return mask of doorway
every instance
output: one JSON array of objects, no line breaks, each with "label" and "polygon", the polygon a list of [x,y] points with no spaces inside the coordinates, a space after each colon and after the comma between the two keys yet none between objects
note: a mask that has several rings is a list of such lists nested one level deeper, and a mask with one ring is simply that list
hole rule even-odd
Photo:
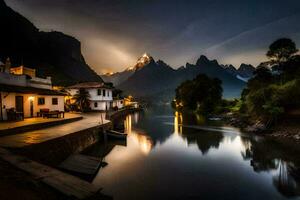
[{"label": "doorway", "polygon": [[17,96],[15,97],[16,111],[19,112],[23,112],[24,111],[24,107],[23,96]]},{"label": "doorway", "polygon": [[15,98],[15,102],[16,112],[20,115],[24,116],[24,101],[23,96],[16,96]]}]

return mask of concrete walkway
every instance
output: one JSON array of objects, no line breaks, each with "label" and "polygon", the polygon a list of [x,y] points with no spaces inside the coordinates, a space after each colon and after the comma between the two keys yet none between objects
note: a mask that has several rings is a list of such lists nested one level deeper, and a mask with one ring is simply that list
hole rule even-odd
[{"label": "concrete walkway", "polygon": [[28,125],[41,124],[49,122],[63,121],[63,120],[75,118],[80,116],[79,114],[65,113],[65,118],[46,118],[38,117],[30,118],[26,118],[22,121],[12,122],[0,122],[0,131],[10,129],[26,126]]},{"label": "concrete walkway", "polygon": [[[105,120],[105,114],[103,113],[90,113],[88,114],[82,114],[83,118],[82,120],[70,123],[33,131],[22,133],[15,135],[4,136],[0,138],[0,146],[3,147],[17,148],[39,143],[66,135],[97,126],[108,123],[111,121]],[[101,116],[102,114],[102,118],[101,120]]]}]

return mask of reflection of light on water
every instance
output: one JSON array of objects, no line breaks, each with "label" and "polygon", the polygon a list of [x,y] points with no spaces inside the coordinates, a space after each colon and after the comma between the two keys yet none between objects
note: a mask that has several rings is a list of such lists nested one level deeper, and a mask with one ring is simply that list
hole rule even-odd
[{"label": "reflection of light on water", "polygon": [[174,134],[178,135],[181,134],[182,134],[182,122],[183,120],[182,113],[180,113],[176,111],[175,113],[174,120]]},{"label": "reflection of light on water", "polygon": [[144,154],[149,154],[152,148],[153,144],[152,140],[148,137],[145,135],[143,135],[135,133],[131,133],[130,136],[133,141],[134,142],[139,145],[139,146],[141,150]]},{"label": "reflection of light on water", "polygon": [[127,115],[129,116],[126,116],[126,118],[124,122],[125,130],[126,133],[129,134],[131,133],[132,129],[132,120],[131,115]]},{"label": "reflection of light on water", "polygon": [[[143,134],[135,132],[136,131],[132,130],[132,115],[128,115],[124,121],[125,131],[129,136],[131,140],[139,146],[141,150],[144,154],[148,154],[151,150],[153,146],[153,143],[151,139],[147,136]],[[138,121],[138,113],[136,113],[133,115],[134,119],[134,123],[137,123]]]},{"label": "reflection of light on water", "polygon": [[139,113],[135,112],[137,113],[134,113],[134,124],[137,124],[139,119]]}]

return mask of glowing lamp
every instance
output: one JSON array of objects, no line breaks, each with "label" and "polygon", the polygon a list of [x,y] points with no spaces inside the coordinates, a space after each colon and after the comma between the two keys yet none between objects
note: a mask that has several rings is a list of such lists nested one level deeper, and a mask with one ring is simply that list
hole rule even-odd
[{"label": "glowing lamp", "polygon": [[34,96],[30,96],[29,98],[28,96],[28,100],[33,101],[34,100]]}]

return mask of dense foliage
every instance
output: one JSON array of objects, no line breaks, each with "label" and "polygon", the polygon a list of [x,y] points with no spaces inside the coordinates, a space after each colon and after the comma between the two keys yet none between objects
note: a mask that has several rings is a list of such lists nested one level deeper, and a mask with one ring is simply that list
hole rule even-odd
[{"label": "dense foliage", "polygon": [[248,83],[242,94],[242,105],[240,111],[249,115],[252,119],[264,121],[267,125],[271,125],[278,120],[278,118],[291,111],[300,108],[300,56],[296,54],[298,51],[294,42],[289,39],[284,38],[278,40],[271,44],[267,53],[268,61],[261,64],[256,70],[253,78]]},{"label": "dense foliage", "polygon": [[90,95],[88,91],[84,89],[79,89],[77,93],[73,96],[74,101],[75,99],[75,104],[77,105],[79,110],[83,112],[89,111],[90,109]]},{"label": "dense foliage", "polygon": [[176,96],[172,106],[178,109],[185,109],[194,110],[201,113],[205,114],[210,113],[214,113],[221,102],[222,98],[222,88],[221,86],[222,82],[218,79],[214,78],[210,78],[204,74],[199,74],[195,79],[186,81],[181,84],[176,90]]}]

